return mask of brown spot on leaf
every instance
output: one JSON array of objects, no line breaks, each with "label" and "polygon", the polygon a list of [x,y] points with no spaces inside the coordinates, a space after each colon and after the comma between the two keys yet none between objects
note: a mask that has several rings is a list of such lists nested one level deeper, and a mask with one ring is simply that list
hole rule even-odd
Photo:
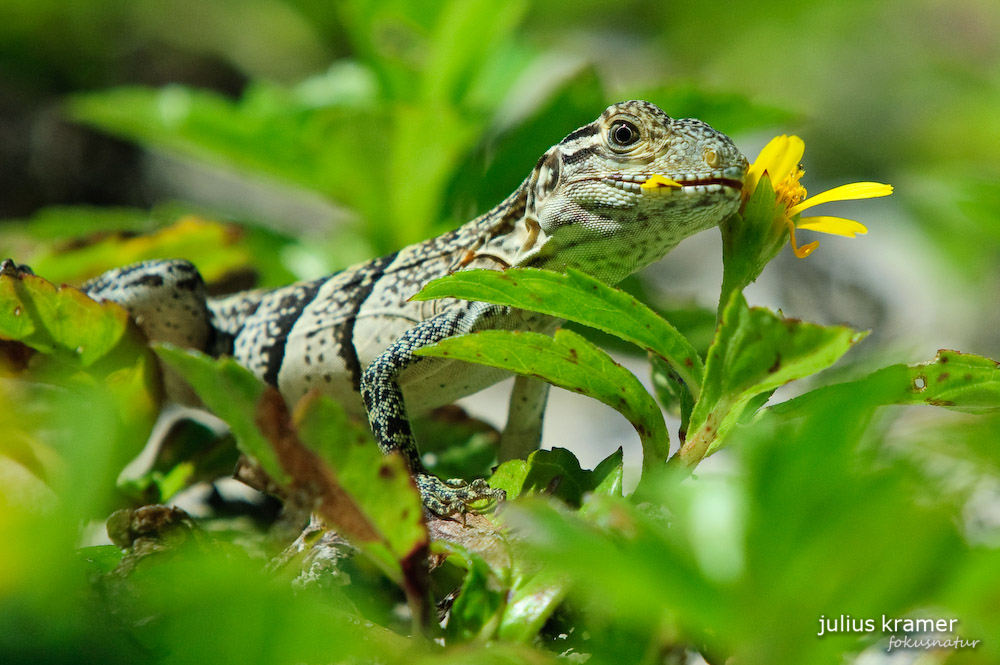
[{"label": "brown spot on leaf", "polygon": [[946,381],[950,376],[950,373],[946,372],[942,372],[937,378],[937,381],[940,382]]},{"label": "brown spot on leaf", "polygon": [[778,371],[781,367],[781,354],[777,352],[775,360],[771,367],[768,369],[768,373],[772,374]]},{"label": "brown spot on leaf", "polygon": [[933,399],[928,401],[928,403],[935,406],[946,407],[955,405],[955,402],[948,400]]},{"label": "brown spot on leaf", "polygon": [[554,475],[549,482],[546,487],[543,491],[543,493],[554,495],[557,491],[562,482],[562,476],[558,475]]},{"label": "brown spot on leaf", "polygon": [[31,357],[35,354],[35,350],[18,341],[0,340],[0,364],[6,370],[11,372],[16,375],[27,370],[29,363]]}]

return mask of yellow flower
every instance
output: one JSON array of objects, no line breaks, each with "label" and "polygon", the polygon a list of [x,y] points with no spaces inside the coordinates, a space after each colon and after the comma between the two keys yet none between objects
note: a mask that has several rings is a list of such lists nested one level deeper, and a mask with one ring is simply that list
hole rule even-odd
[{"label": "yellow flower", "polygon": [[892,193],[893,189],[891,185],[872,182],[859,182],[842,185],[807,198],[807,191],[799,182],[805,172],[800,165],[804,150],[804,143],[800,137],[783,135],[774,138],[764,147],[748,171],[743,192],[744,204],[755,191],[762,177],[768,176],[774,190],[776,210],[788,228],[792,247],[796,257],[803,258],[809,256],[818,245],[818,240],[799,247],[796,241],[795,232],[797,228],[854,238],[856,234],[866,234],[868,228],[856,221],[832,216],[819,216],[796,219],[802,211],[825,202],[872,198],[886,196]]}]

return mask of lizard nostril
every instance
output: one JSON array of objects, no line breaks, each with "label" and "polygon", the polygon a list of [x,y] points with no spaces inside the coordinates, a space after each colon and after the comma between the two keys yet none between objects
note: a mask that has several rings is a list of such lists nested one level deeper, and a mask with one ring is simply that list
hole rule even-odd
[{"label": "lizard nostril", "polygon": [[710,148],[706,148],[703,154],[704,160],[709,166],[714,168],[718,166],[719,160],[718,154],[714,150]]}]

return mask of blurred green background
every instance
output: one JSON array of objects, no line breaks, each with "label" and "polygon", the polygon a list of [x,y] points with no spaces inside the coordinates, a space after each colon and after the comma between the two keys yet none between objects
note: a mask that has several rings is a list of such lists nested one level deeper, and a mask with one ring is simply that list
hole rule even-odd
[{"label": "blurred green background", "polygon": [[[868,224],[869,234],[856,240],[824,239],[820,251],[802,262],[786,251],[748,292],[751,302],[821,323],[845,323],[874,332],[850,359],[914,360],[948,347],[1000,358],[1000,312],[994,305],[1000,284],[1000,10],[990,1],[937,2],[673,3],[454,2],[261,0],[165,3],[153,0],[60,2],[9,0],[0,9],[0,250],[54,280],[75,282],[119,263],[156,255],[109,246],[80,256],[64,240],[119,229],[144,232],[191,212],[245,227],[242,251],[223,256],[213,243],[196,240],[166,246],[196,261],[210,279],[227,278],[221,288],[249,285],[253,278],[233,269],[252,265],[262,285],[318,276],[439,233],[493,206],[514,189],[544,150],[615,100],[646,97],[676,116],[698,116],[731,135],[750,158],[776,133],[797,133],[806,140],[805,184],[813,193],[854,179],[890,182],[897,188],[891,199],[826,206],[817,213],[854,217]],[[688,335],[708,339],[722,272],[718,234],[710,229],[644,272],[648,299],[669,310]],[[572,438],[600,429],[601,438],[630,445],[629,428],[581,421]],[[580,402],[555,398],[551,421],[580,410]],[[478,411],[502,418],[491,396]]]},{"label": "blurred green background", "polygon": [[[861,241],[828,241],[812,266],[785,265],[761,298],[812,318],[845,320],[928,348],[938,343],[1000,356],[996,307],[988,307],[998,283],[1000,173],[1000,9],[989,0],[865,2],[748,3],[528,2],[484,3],[264,0],[199,2],[6,0],[0,13],[0,219],[28,218],[54,206],[83,204],[161,210],[170,203],[308,239],[307,250],[280,255],[292,274],[313,275],[423,238],[496,204],[528,171],[539,153],[612,101],[645,95],[674,115],[698,115],[734,137],[751,158],[772,133],[796,132],[806,138],[806,184],[814,189],[857,179],[892,182],[898,190],[891,203],[844,205],[838,212],[865,218],[872,232]],[[687,278],[719,260],[699,249],[674,260],[681,268],[667,275],[684,296],[699,293],[698,281],[685,292]],[[62,235],[92,231],[79,214],[57,227]],[[91,226],[125,225],[106,213]]]},{"label": "blurred green background", "polygon": [[[697,116],[732,136],[750,158],[775,133],[795,133],[806,139],[805,183],[813,192],[857,179],[893,183],[892,198],[828,209],[864,222],[871,232],[858,240],[826,239],[806,262],[782,255],[748,293],[749,299],[807,319],[874,329],[856,356],[866,367],[931,358],[940,346],[1000,358],[1000,5],[993,0],[920,0],[739,3],[324,0],[5,0],[0,6],[0,249],[56,281],[78,279],[120,259],[120,248],[84,256],[67,239],[111,230],[150,231],[187,213],[245,225],[243,250],[222,254],[223,239],[181,246],[216,278],[250,262],[262,284],[321,274],[435,234],[495,205],[520,182],[544,150],[614,101],[643,96],[676,116]],[[751,443],[741,482],[720,488],[706,483],[687,498],[695,558],[722,558],[746,528],[747,559],[732,566],[768,573],[740,588],[733,615],[719,614],[706,600],[687,609],[717,627],[737,616],[748,621],[726,639],[739,640],[780,632],[780,622],[797,617],[812,627],[819,611],[886,611],[928,599],[964,609],[977,639],[986,639],[1000,612],[996,591],[997,497],[996,465],[997,421],[910,410],[906,418],[879,423],[880,463],[894,468],[882,478],[854,477],[853,456],[787,458]],[[692,239],[646,273],[650,299],[665,308],[714,307],[722,272],[718,235],[714,230]],[[56,616],[36,643],[70,659],[84,643],[95,661],[129,660],[101,641],[85,609]],[[17,549],[21,569],[63,570],[63,553],[42,543]],[[56,603],[70,572],[43,585],[12,617],[38,616]],[[954,505],[923,510],[923,472],[955,491]],[[829,405],[813,418],[845,441],[859,438],[844,424],[854,412]],[[861,599],[843,585],[858,574],[847,552],[872,560],[857,580],[875,591]],[[800,629],[796,650],[777,640],[753,663],[814,648]],[[71,515],[49,526],[65,551],[78,542]],[[796,499],[812,491],[819,515],[844,511],[829,530]],[[911,532],[881,546],[877,534],[892,531],[896,513]],[[789,573],[768,555],[775,548],[802,567]],[[762,593],[775,611],[746,620]],[[212,600],[220,603],[237,573],[227,572]],[[954,544],[948,524],[960,522],[969,542]],[[886,573],[901,560],[924,577]],[[816,568],[829,574],[823,594],[812,588]],[[250,589],[251,603],[271,602],[270,591]],[[968,564],[944,584],[952,557]],[[935,539],[918,532],[932,513]],[[197,601],[161,593],[163,605]],[[787,466],[782,485],[770,486],[770,475]],[[272,617],[259,607],[254,619],[266,626]],[[632,634],[623,628],[613,638],[627,645]],[[732,590],[729,578],[721,574],[717,589]],[[273,627],[290,644],[298,634]],[[600,562],[580,560],[584,574]],[[871,504],[884,510],[860,519]],[[953,662],[975,662],[969,652]]]}]

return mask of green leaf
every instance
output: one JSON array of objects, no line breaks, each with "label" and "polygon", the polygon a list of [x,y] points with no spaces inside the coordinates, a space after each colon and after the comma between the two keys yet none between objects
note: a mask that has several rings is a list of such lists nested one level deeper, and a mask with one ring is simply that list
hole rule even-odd
[{"label": "green leaf", "polygon": [[495,488],[505,489],[509,501],[526,492],[536,492],[559,498],[570,505],[579,506],[585,492],[593,492],[610,495],[622,496],[622,463],[623,457],[621,448],[607,457],[592,471],[582,470],[576,457],[568,450],[561,448],[531,452],[526,460],[516,459],[503,462],[490,478],[490,485]]},{"label": "green leaf", "polygon": [[564,329],[556,332],[554,337],[532,332],[489,330],[443,340],[434,345],[418,349],[417,355],[453,358],[504,369],[520,374],[543,379],[559,387],[593,397],[619,411],[636,429],[643,446],[643,477],[661,468],[669,449],[669,437],[660,411],[656,403],[633,374],[616,363],[605,353],[575,333]]},{"label": "green leaf", "polygon": [[68,459],[87,452],[81,447],[82,435],[68,436],[68,432],[79,428],[79,421],[67,431],[65,421],[79,419],[81,413],[103,438],[98,459],[88,460],[101,479],[119,474],[123,465],[145,445],[159,410],[161,394],[157,365],[141,334],[130,324],[125,310],[113,303],[98,303],[74,287],[59,287],[35,275],[5,274],[0,277],[0,340],[9,340],[0,346],[0,365],[9,381],[9,391],[0,392],[0,401],[9,402],[1,409],[10,420],[0,423],[4,441],[0,446],[0,452],[18,459],[41,478],[61,477],[65,467],[51,463],[53,448],[68,466]]},{"label": "green leaf", "polygon": [[503,640],[527,643],[535,638],[556,609],[560,606],[570,591],[571,585],[565,576],[544,568],[534,574],[523,576],[518,579],[511,590],[507,606],[504,610],[497,635]]},{"label": "green leaf", "polygon": [[452,606],[445,632],[447,639],[458,641],[467,641],[475,639],[485,640],[490,638],[496,630],[500,620],[500,612],[505,607],[507,591],[499,582],[490,567],[483,558],[470,552],[464,556],[469,567],[459,594]]},{"label": "green leaf", "polygon": [[591,489],[594,493],[612,496],[622,496],[623,473],[623,451],[620,447],[596,466],[592,472],[593,484]]},{"label": "green leaf", "polygon": [[111,545],[87,546],[77,550],[76,554],[90,565],[98,573],[102,575],[107,574],[114,570],[123,557],[123,553],[117,546]]},{"label": "green leaf", "polygon": [[826,327],[794,319],[785,319],[764,308],[749,308],[741,293],[735,291],[732,295],[722,317],[715,341],[709,350],[703,391],[691,413],[689,436],[676,457],[689,468],[718,448],[754,398],[789,382],[821,371],[834,363],[866,334],[843,326]]},{"label": "green leaf", "polygon": [[237,103],[212,92],[173,85],[161,89],[121,88],[72,97],[70,111],[76,119],[152,148],[171,152],[233,170],[267,175],[308,189],[357,211],[367,223],[368,236],[377,251],[388,251],[426,238],[440,217],[445,188],[461,159],[472,148],[486,120],[479,113],[468,113],[443,103],[389,105],[374,99],[345,101],[327,93],[318,105],[314,85],[292,90],[256,81]]},{"label": "green leaf", "polygon": [[476,270],[462,271],[430,282],[412,299],[417,300],[451,297],[500,304],[540,312],[593,327],[622,338],[658,355],[671,365],[696,395],[701,383],[704,370],[701,359],[689,342],[669,323],[631,295],[609,286],[582,272],[570,269],[564,274],[545,270],[525,268],[512,268],[505,271]]},{"label": "green leaf", "polygon": [[259,83],[249,89],[241,103],[234,103],[213,92],[173,85],[158,89],[126,87],[79,95],[70,99],[69,110],[74,118],[151,147],[163,149],[226,166],[262,171],[327,194],[331,185],[329,168],[322,154],[308,155],[306,148],[310,133],[321,129],[319,114],[311,114],[284,91]]},{"label": "green leaf", "polygon": [[[543,563],[548,569],[535,590],[540,594],[566,592],[551,586],[554,576],[563,575],[563,583],[571,582],[574,593],[594,600],[593,611],[615,617],[615,621],[636,622],[640,625],[660,624],[666,611],[680,611],[686,622],[721,627],[725,623],[715,623],[726,615],[724,597],[699,568],[683,535],[667,527],[665,523],[647,517],[627,502],[613,497],[595,496],[587,511],[569,514],[541,501],[511,504],[504,519],[523,536],[535,561]],[[520,632],[511,628],[515,636]]]},{"label": "green leaf", "polygon": [[[33,317],[25,306],[25,299],[30,303],[34,295],[41,286],[35,283],[29,277],[27,286],[20,286],[24,283],[26,275],[19,279],[12,276],[2,275],[0,279],[0,335],[9,340],[15,340],[25,342],[35,333],[38,328]],[[51,350],[52,346],[51,340],[48,344],[44,341],[52,336],[41,333],[31,346],[43,351]]]},{"label": "green leaf", "polygon": [[574,507],[580,506],[585,493],[596,491],[605,494],[621,494],[622,466],[622,452],[620,448],[603,461],[592,471],[582,469],[575,455],[569,450],[557,447],[550,450],[538,450],[530,454],[526,460],[512,460],[504,463],[490,480],[491,486],[508,490],[508,499],[526,493],[539,493],[558,498]]},{"label": "green leaf", "polygon": [[[234,657],[241,662],[270,663],[359,662],[363,661],[395,663],[406,655],[412,659],[413,643],[370,621],[358,621],[358,615],[346,613],[334,600],[334,593],[315,594],[309,589],[293,589],[290,583],[277,583],[273,576],[262,573],[261,560],[251,558],[238,548],[215,547],[196,552],[191,548],[175,552],[129,578],[131,593],[129,606],[116,605],[133,624],[127,633],[140,644],[132,661],[163,662],[149,653],[167,654],[176,662],[224,661]],[[156,622],[136,622],[140,616],[156,616]],[[115,662],[120,656],[110,656],[101,662]]]},{"label": "green leaf", "polygon": [[[64,241],[68,238],[94,234],[106,234],[116,232],[130,232],[135,233],[152,230],[155,226],[154,214],[145,209],[136,208],[82,205],[52,205],[38,209],[25,219],[6,219],[3,231],[3,238],[23,232],[34,242],[45,240],[50,241]],[[8,248],[2,247],[0,253]]]},{"label": "green leaf", "polygon": [[579,506],[585,493],[591,486],[590,472],[585,471],[580,467],[579,462],[573,453],[564,448],[554,448],[550,450],[539,450],[529,454],[527,471],[521,493],[541,493],[559,498],[572,506]]},{"label": "green leaf", "polygon": [[328,397],[313,394],[302,401],[295,411],[294,422],[303,443],[320,457],[332,470],[337,482],[348,492],[385,542],[396,561],[403,561],[419,552],[427,544],[428,536],[423,517],[421,498],[411,475],[401,455],[383,455],[373,440],[367,424],[350,420],[342,406]]},{"label": "green leaf", "polygon": [[238,243],[241,233],[235,227],[188,215],[165,227],[146,234],[104,234],[74,244],[68,248],[63,245],[49,245],[31,258],[31,267],[38,273],[59,281],[79,283],[111,268],[146,260],[182,257],[195,263],[206,281],[218,280],[231,272],[251,264],[253,260],[246,248]]},{"label": "green leaf", "polygon": [[981,356],[949,350],[940,350],[933,360],[923,363],[908,365],[892,365],[876,371],[858,380],[823,387],[767,409],[773,414],[794,417],[807,413],[816,404],[832,399],[842,399],[858,393],[867,395],[876,403],[882,405],[932,405],[970,413],[986,413],[1000,410],[1000,366],[997,361]]},{"label": "green leaf", "polygon": [[424,64],[424,71],[422,97],[437,101],[445,101],[458,105],[475,74],[475,70],[490,60],[491,54],[510,39],[513,31],[521,21],[529,5],[525,0],[497,3],[491,0],[452,0],[443,4],[443,10],[428,41],[428,53]]},{"label": "green leaf", "polygon": [[31,275],[2,275],[0,279],[0,336],[23,343],[43,353],[54,353],[77,360],[85,368],[105,356],[122,340],[128,325],[128,316],[124,309],[113,303],[98,303],[78,289],[70,287],[58,288],[47,280]]},{"label": "green leaf", "polygon": [[[394,120],[390,111],[368,99],[345,103],[328,92],[326,101],[317,105],[314,85],[303,84],[303,90],[291,90],[258,81],[249,87],[241,100],[235,103],[214,92],[174,85],[156,89],[128,87],[78,95],[70,99],[69,110],[75,119],[154,149],[163,150],[232,170],[264,174],[305,188],[359,211],[391,239],[391,229],[386,226],[389,208],[382,177],[391,172],[389,159],[394,153]],[[382,131],[369,131],[374,125]],[[354,100],[353,92],[345,99]]]},{"label": "green leaf", "polygon": [[516,459],[511,459],[500,464],[490,478],[489,482],[491,487],[505,490],[508,502],[520,495],[524,486],[529,470],[528,460]]},{"label": "green leaf", "polygon": [[[34,354],[27,367],[14,373],[4,366],[5,377],[0,383],[0,468],[9,478],[0,489],[0,503],[32,511],[58,512],[72,533],[79,529],[79,520],[103,519],[109,507],[122,498],[115,493],[115,479],[145,446],[159,410],[156,364],[152,354],[129,336],[121,346],[86,369],[59,357]],[[18,344],[7,343],[0,345],[2,352]],[[20,471],[10,474],[12,464]]]},{"label": "green leaf", "polygon": [[286,485],[291,481],[279,463],[272,446],[260,431],[255,422],[255,417],[257,406],[265,390],[265,385],[248,370],[229,357],[214,359],[198,351],[182,349],[169,344],[156,344],[155,349],[158,356],[188,382],[205,405],[216,415],[228,424],[235,437],[241,451],[259,462],[264,471],[279,484]]},{"label": "green leaf", "polygon": [[229,425],[242,452],[254,458],[273,481],[316,502],[319,513],[369,554],[385,573],[398,582],[414,568],[399,563],[420,555],[427,542],[427,532],[423,521],[421,502],[412,477],[400,455],[382,456],[365,426],[349,421],[342,407],[326,397],[316,395],[302,400],[292,420],[280,396],[231,358],[212,359],[201,353],[161,344],[155,349],[160,357],[187,380],[206,406]]},{"label": "green leaf", "polygon": [[[519,479],[513,488],[512,498],[524,489],[553,490],[553,494],[566,500],[567,488],[618,498],[622,497],[622,449],[618,448],[590,472],[580,470],[577,460],[569,451],[557,449],[532,453],[527,460],[513,460],[502,465],[490,480],[491,486],[505,487],[503,478],[515,476]],[[565,576],[546,567],[536,571],[536,562],[526,562],[529,570],[518,575],[510,590],[508,603],[503,612],[498,632],[501,639],[519,642],[528,642],[534,639],[570,591],[571,585]]]},{"label": "green leaf", "polygon": [[[467,100],[469,84],[497,57],[497,52],[513,40],[512,35],[526,9],[524,0],[506,3],[497,3],[484,0],[449,0],[437,2],[412,2],[408,0],[357,0],[338,5],[340,16],[352,42],[354,49],[375,72],[383,88],[381,92],[386,99],[398,102],[426,102],[458,106]],[[391,30],[392,39],[384,37]]]},{"label": "green leaf", "polygon": [[[390,202],[394,233],[402,245],[422,241],[431,234],[443,204],[445,188],[460,159],[473,145],[482,127],[447,106],[399,107],[393,117],[395,133],[388,173],[395,174],[421,174],[417,177],[385,178],[377,195]],[[401,220],[410,220],[406,225]]]},{"label": "green leaf", "polygon": [[897,403],[906,404],[928,404],[973,413],[984,413],[1000,409],[1000,363],[989,358],[956,351],[940,350],[934,359],[926,363],[908,366],[909,391],[899,396]]},{"label": "green leaf", "polygon": [[[885,450],[876,427],[867,426],[880,400],[862,390],[815,402],[797,422],[763,418],[738,432],[740,467],[745,475],[743,504],[747,513],[746,532],[738,539],[746,566],[731,606],[737,614],[730,626],[733,641],[747,657],[751,641],[767,626],[782,626],[789,631],[782,643],[768,644],[766,656],[754,645],[756,662],[839,662],[845,653],[862,647],[857,633],[828,634],[817,639],[819,615],[835,618],[842,613],[854,617],[903,616],[914,608],[940,605],[938,593],[966,564],[970,547],[960,508],[953,507],[951,498],[928,489],[928,482],[942,472],[937,457],[924,474],[909,460],[892,454],[872,456],[865,451]],[[766,617],[754,612],[753,607],[769,607]],[[870,638],[886,637],[878,632]]]},{"label": "green leaf", "polygon": [[[966,566],[968,549],[960,519],[938,495],[923,494],[912,463],[882,459],[873,468],[858,453],[858,424],[873,407],[866,394],[855,392],[848,401],[834,399],[807,414],[805,423],[756,423],[733,434],[739,437],[739,474],[659,486],[658,504],[670,506],[670,520],[655,517],[620,501],[598,496],[580,513],[570,514],[538,501],[513,504],[504,516],[553,574],[562,573],[573,587],[573,595],[591,599],[589,625],[600,615],[609,623],[645,626],[657,631],[677,631],[679,641],[699,644],[711,654],[743,657],[749,662],[839,662],[844,654],[871,644],[856,634],[831,634],[817,640],[817,619],[845,614],[855,617],[903,616],[907,608],[938,605],[939,592]],[[778,626],[784,638],[763,643],[754,638]],[[842,607],[833,615],[825,608]],[[950,561],[944,571],[939,562]]]}]

